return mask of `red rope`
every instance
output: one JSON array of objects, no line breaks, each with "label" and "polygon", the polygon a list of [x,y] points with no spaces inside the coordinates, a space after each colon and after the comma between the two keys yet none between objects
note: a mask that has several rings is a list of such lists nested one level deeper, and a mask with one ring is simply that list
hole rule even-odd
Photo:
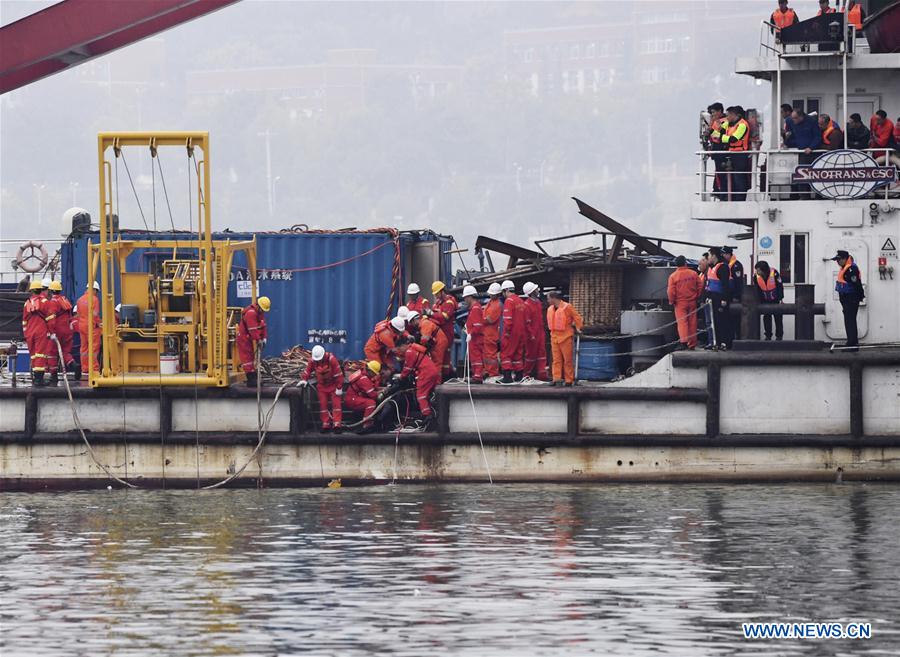
[{"label": "red rope", "polygon": [[[318,266],[302,268],[273,268],[279,271],[286,271],[298,273],[314,271],[318,271],[335,267],[360,259],[373,253],[394,243],[392,242],[384,242],[364,252],[342,260],[327,264]],[[246,272],[247,267],[235,266],[233,264],[232,269],[238,269]],[[263,270],[268,268],[259,268]]]}]

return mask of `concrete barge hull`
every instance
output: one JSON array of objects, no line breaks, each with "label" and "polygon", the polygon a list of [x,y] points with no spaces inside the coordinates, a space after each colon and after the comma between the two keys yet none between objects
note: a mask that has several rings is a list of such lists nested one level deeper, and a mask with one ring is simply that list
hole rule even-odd
[{"label": "concrete barge hull", "polygon": [[[491,476],[497,482],[544,481],[769,481],[900,480],[900,349],[856,354],[802,353],[677,353],[629,380],[603,385],[560,389],[544,386],[475,386],[472,392],[478,423],[465,385],[443,385],[437,392],[438,423],[434,432],[366,435],[325,435],[315,432],[315,410],[299,388],[287,388],[275,406],[265,447],[231,484],[239,486],[319,486],[340,478],[343,485],[390,482],[481,482]],[[129,388],[118,390],[73,389],[76,406],[96,458],[116,476],[141,487],[197,487],[222,480],[247,464],[258,441],[256,391],[240,388],[214,390]],[[94,460],[74,425],[65,389],[20,389],[0,388],[0,490],[117,486]],[[269,409],[276,391],[266,387],[262,407]]]},{"label": "concrete barge hull", "polygon": [[[529,445],[488,442],[483,455],[478,442],[405,441],[397,447],[387,439],[382,443],[282,444],[268,445],[234,483],[239,486],[322,486],[338,478],[343,485],[372,484],[391,482],[487,482],[486,457],[494,482],[642,482],[653,481],[708,482],[878,480],[900,480],[900,447],[824,445],[786,445],[786,437],[772,437],[768,446],[701,446],[698,441],[669,445],[551,445]],[[116,475],[140,487],[194,488],[223,479],[252,457],[253,445],[144,444],[130,442],[93,445],[97,458]],[[82,444],[42,442],[26,445],[6,443],[0,446],[0,462],[3,466],[2,490],[23,490],[118,487],[93,461]]]}]

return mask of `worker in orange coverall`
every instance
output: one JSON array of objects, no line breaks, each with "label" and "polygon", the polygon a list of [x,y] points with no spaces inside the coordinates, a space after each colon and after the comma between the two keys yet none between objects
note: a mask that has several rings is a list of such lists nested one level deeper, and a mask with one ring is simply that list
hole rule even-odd
[{"label": "worker in orange coverall", "polygon": [[441,372],[428,355],[425,347],[417,342],[404,347],[403,369],[400,374],[400,379],[413,378],[415,382],[416,397],[422,417],[428,426],[433,417],[433,413],[430,403],[430,395],[441,381]]},{"label": "worker in orange coverall", "polygon": [[398,316],[388,320],[382,320],[376,324],[371,335],[364,346],[364,352],[366,361],[377,360],[387,372],[393,371],[395,366],[397,339],[404,335],[406,327],[406,319]]},{"label": "worker in orange coverall", "polygon": [[450,346],[445,334],[434,320],[420,315],[417,311],[410,311],[408,318],[408,326],[417,342],[425,346],[434,363],[441,369]]},{"label": "worker in orange coverall", "polygon": [[489,302],[485,305],[483,314],[484,328],[484,360],[485,374],[490,377],[497,377],[500,371],[499,360],[500,324],[503,305],[500,299],[501,288],[499,283],[494,282],[488,287]]},{"label": "worker in orange coverall", "polygon": [[426,310],[430,310],[431,306],[430,302],[420,295],[420,287],[415,283],[411,283],[407,289],[407,297],[406,306],[409,311],[415,311],[424,316]]},{"label": "worker in orange coverall", "polygon": [[306,387],[311,377],[315,374],[320,413],[320,417],[323,433],[333,432],[338,433],[343,432],[341,398],[343,394],[344,375],[339,360],[333,354],[326,352],[323,346],[315,345],[312,350],[311,359],[308,363],[306,369],[297,384],[298,387]]},{"label": "worker in orange coverall", "polygon": [[501,284],[504,300],[502,316],[503,328],[501,339],[501,368],[503,372],[501,383],[511,383],[522,379],[524,367],[525,337],[525,306],[521,298],[516,295],[514,283],[508,280]]},{"label": "worker in orange coverall", "polygon": [[702,283],[698,273],[687,266],[685,256],[679,255],[675,260],[676,270],[668,278],[667,292],[669,303],[674,307],[674,311],[680,343],[682,347],[691,350],[695,349],[697,345],[697,304],[702,291]]},{"label": "worker in orange coverall", "polygon": [[26,301],[23,307],[22,322],[24,336],[29,352],[31,363],[32,385],[36,387],[42,387],[48,385],[44,378],[47,368],[47,356],[50,350],[57,348],[50,338],[50,330],[47,320],[47,300],[43,293],[43,288],[40,280],[35,279],[31,281],[29,288],[31,295]]},{"label": "worker in orange coverall", "polygon": [[268,297],[263,296],[258,298],[256,303],[250,305],[242,310],[241,319],[237,327],[236,342],[241,367],[247,376],[246,385],[250,387],[257,387],[258,382],[256,368],[256,351],[264,349],[267,339],[267,329],[264,314],[270,310],[271,302]]},{"label": "worker in orange coverall", "polygon": [[462,295],[468,307],[468,315],[465,327],[467,356],[469,363],[470,383],[483,384],[484,370],[484,324],[483,309],[478,298],[476,289],[470,285],[464,288]]},{"label": "worker in orange coverall", "polygon": [[454,325],[458,303],[456,299],[446,291],[444,282],[436,281],[432,285],[432,293],[434,297],[434,303],[431,309],[430,318],[437,323],[447,338],[448,346],[441,364],[441,373],[444,380],[451,377],[451,353],[454,340]]},{"label": "worker in orange coverall", "polygon": [[553,385],[560,385],[573,386],[575,381],[573,337],[576,332],[580,333],[583,326],[583,319],[574,307],[563,300],[560,292],[549,292],[548,297],[550,304],[547,310],[547,322],[550,332],[552,355],[552,367]]},{"label": "worker in orange coverall", "polygon": [[546,334],[544,322],[544,311],[542,301],[538,298],[539,286],[532,282],[526,282],[523,286],[525,310],[526,330],[524,369],[524,376],[531,376],[540,381],[548,381],[549,377],[547,368],[546,345]]},{"label": "worker in orange coverall", "polygon": [[363,421],[361,433],[369,433],[374,429],[375,421],[374,413],[378,401],[380,384],[381,362],[373,360],[368,362],[366,368],[358,370],[348,377],[348,386],[344,396],[344,406],[349,409],[363,412]]},{"label": "worker in orange coverall", "polygon": [[[99,355],[101,347],[101,329],[100,300],[98,296],[100,289],[100,283],[94,280],[92,288],[88,288],[84,294],[77,300],[74,311],[76,316],[75,326],[79,334],[80,340],[80,362],[82,375],[87,376],[90,371],[97,371],[99,367]],[[93,344],[89,346],[89,328],[93,324]],[[90,314],[88,307],[90,302],[91,307]],[[92,346],[92,353],[88,352]]]}]

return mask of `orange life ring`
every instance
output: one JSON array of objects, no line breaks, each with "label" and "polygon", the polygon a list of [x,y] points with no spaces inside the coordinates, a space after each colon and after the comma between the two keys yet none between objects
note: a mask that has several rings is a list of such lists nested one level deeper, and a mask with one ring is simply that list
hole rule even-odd
[{"label": "orange life ring", "polygon": [[[40,271],[48,264],[48,254],[43,244],[39,242],[29,241],[22,244],[18,249],[15,261],[16,265],[21,269],[29,273],[35,273]],[[30,264],[33,260],[36,264]]]}]

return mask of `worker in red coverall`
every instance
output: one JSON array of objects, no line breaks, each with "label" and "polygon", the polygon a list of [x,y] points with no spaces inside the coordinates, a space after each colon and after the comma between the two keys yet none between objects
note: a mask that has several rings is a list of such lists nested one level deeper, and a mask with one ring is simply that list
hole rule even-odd
[{"label": "worker in red coverall", "polygon": [[[52,301],[55,305],[55,318],[51,333],[55,333],[63,354],[63,372],[73,372],[75,380],[81,377],[78,365],[73,356],[73,305],[62,292],[62,286],[60,281],[55,280],[50,283],[48,290]],[[51,373],[51,380],[54,374]]]},{"label": "worker in red coverall", "polygon": [[525,312],[525,330],[526,334],[524,366],[524,376],[530,376],[540,381],[549,381],[546,347],[545,315],[543,305],[539,297],[539,286],[532,282],[527,282],[523,285]]},{"label": "worker in red coverall", "polygon": [[268,297],[263,296],[258,298],[256,303],[250,305],[242,310],[241,319],[237,327],[236,344],[241,366],[247,377],[246,382],[247,387],[257,387],[258,381],[256,367],[256,353],[264,348],[267,340],[267,329],[264,315],[270,310],[271,302]]},{"label": "worker in red coverall", "polygon": [[404,353],[403,368],[400,374],[400,378],[414,378],[415,382],[416,397],[422,417],[428,426],[433,417],[433,413],[430,403],[430,397],[435,388],[441,381],[441,372],[428,355],[425,347],[417,342],[407,346]]},{"label": "worker in red coverall", "polygon": [[436,281],[432,285],[432,293],[434,297],[434,303],[431,310],[431,319],[437,323],[447,338],[448,346],[441,365],[441,371],[444,381],[452,376],[451,359],[451,353],[454,340],[454,326],[458,303],[456,299],[446,291],[444,282]]},{"label": "worker in red coverall", "polygon": [[464,288],[462,295],[468,307],[468,315],[465,328],[467,356],[469,364],[469,372],[470,382],[476,384],[483,384],[484,368],[484,322],[483,309],[478,298],[476,289],[470,285]]},{"label": "worker in red coverall", "polygon": [[415,283],[411,283],[407,289],[407,297],[406,306],[409,311],[416,311],[421,315],[425,315],[427,310],[430,310],[431,306],[430,302],[420,295],[420,287]]},{"label": "worker in red coverall", "polygon": [[407,319],[397,316],[389,320],[384,320],[377,323],[374,328],[373,333],[367,341],[364,347],[364,353],[367,361],[377,360],[382,366],[386,374],[396,369],[396,362],[397,340],[405,334]]},{"label": "worker in red coverall", "polygon": [[504,300],[502,317],[503,329],[501,340],[501,368],[503,372],[501,383],[510,383],[522,380],[524,367],[525,337],[525,306],[521,298],[516,295],[513,281],[506,280],[501,284]]},{"label": "worker in red coverall", "polygon": [[483,317],[484,327],[484,360],[485,374],[490,377],[498,377],[500,370],[499,354],[500,332],[500,323],[503,305],[500,299],[501,291],[500,284],[495,282],[488,287],[489,300],[484,309]]},{"label": "worker in red coverall", "polygon": [[[75,325],[80,337],[80,369],[83,376],[87,377],[90,371],[97,371],[99,366],[99,355],[101,347],[101,329],[100,300],[98,296],[100,289],[100,282],[94,281],[92,286],[77,300],[75,307]],[[93,326],[93,345],[89,344],[89,326]],[[88,352],[92,347],[92,353]],[[87,308],[90,303],[91,309]]]},{"label": "worker in red coverall", "polygon": [[368,362],[365,370],[361,369],[350,375],[346,392],[344,396],[344,405],[349,409],[363,412],[363,421],[361,433],[368,433],[374,430],[375,420],[375,410],[379,396],[381,365],[379,361],[373,360]]},{"label": "worker in red coverall", "polygon": [[434,363],[441,369],[450,346],[445,334],[434,320],[421,316],[417,311],[410,311],[408,318],[408,326],[416,341],[425,346]]},{"label": "worker in red coverall", "polygon": [[333,432],[338,433],[343,432],[341,398],[343,394],[344,375],[339,361],[335,355],[326,352],[323,346],[315,345],[312,350],[312,356],[297,386],[306,388],[311,377],[315,374],[320,413],[320,417],[323,433]]},{"label": "worker in red coverall", "polygon": [[30,356],[31,363],[32,383],[34,387],[42,387],[47,385],[44,377],[47,369],[47,353],[57,347],[51,342],[49,329],[46,317],[47,308],[41,280],[34,279],[30,284],[29,288],[31,295],[24,304],[22,319],[23,332]]},{"label": "worker in red coverall", "polygon": [[674,310],[681,347],[691,350],[695,349],[697,345],[697,307],[698,300],[703,290],[699,274],[687,266],[685,256],[679,255],[675,260],[676,270],[668,277],[667,291],[668,299]]},{"label": "worker in red coverall", "polygon": [[47,327],[49,341],[45,352],[46,362],[46,371],[50,373],[47,386],[57,386],[59,380],[58,376],[59,358],[57,341],[58,339],[55,333],[58,305],[50,288],[53,282],[52,278],[46,277],[41,281],[42,311]]}]

